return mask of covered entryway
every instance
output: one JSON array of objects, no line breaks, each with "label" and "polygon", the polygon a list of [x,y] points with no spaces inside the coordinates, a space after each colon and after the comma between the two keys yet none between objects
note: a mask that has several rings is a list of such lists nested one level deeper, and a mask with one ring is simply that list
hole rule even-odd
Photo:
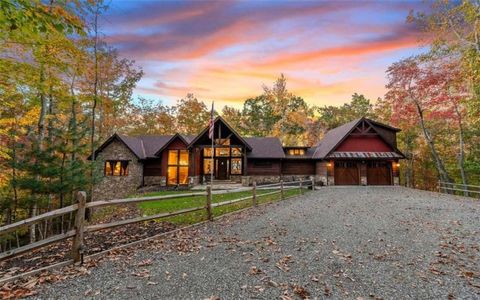
[{"label": "covered entryway", "polygon": [[334,175],[335,185],[359,185],[360,182],[359,177],[359,171],[357,162],[351,161],[336,161],[334,169]]},{"label": "covered entryway", "polygon": [[367,185],[392,185],[391,172],[391,163],[383,161],[371,161],[367,163]]}]

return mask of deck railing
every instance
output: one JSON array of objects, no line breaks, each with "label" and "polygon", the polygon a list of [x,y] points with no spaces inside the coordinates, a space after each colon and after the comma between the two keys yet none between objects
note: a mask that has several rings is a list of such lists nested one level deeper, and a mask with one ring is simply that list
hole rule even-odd
[{"label": "deck railing", "polygon": [[456,183],[452,183],[439,181],[438,186],[438,188],[439,192],[452,194],[464,196],[469,197],[480,198],[480,186]]},{"label": "deck railing", "polygon": [[[87,233],[129,224],[181,215],[202,210],[206,210],[208,220],[213,220],[213,208],[250,200],[252,206],[258,206],[258,198],[276,194],[280,194],[282,200],[285,199],[285,191],[292,189],[299,189],[301,195],[304,189],[309,187],[314,188],[314,180],[305,180],[303,181],[280,182],[275,184],[258,185],[254,182],[252,187],[237,190],[240,191],[251,191],[252,195],[222,202],[212,203],[212,196],[215,195],[229,193],[233,191],[212,191],[210,186],[205,187],[207,191],[159,196],[142,197],[86,202],[86,192],[77,192],[76,197],[76,204],[61,208],[14,223],[0,227],[0,238],[18,230],[23,227],[34,224],[70,213],[75,213],[75,225],[73,229],[29,244],[5,251],[0,253],[0,261],[40,248],[44,247],[50,244],[71,238],[73,238],[70,263],[83,262],[83,255],[86,251],[84,241],[84,234]],[[104,223],[90,225],[85,218],[85,213],[86,209],[120,205],[153,201],[162,201],[201,196],[205,197],[205,205],[163,213]],[[17,276],[10,278],[0,278],[0,284],[10,280]],[[266,190],[275,190],[267,193],[256,193],[260,190]]]}]

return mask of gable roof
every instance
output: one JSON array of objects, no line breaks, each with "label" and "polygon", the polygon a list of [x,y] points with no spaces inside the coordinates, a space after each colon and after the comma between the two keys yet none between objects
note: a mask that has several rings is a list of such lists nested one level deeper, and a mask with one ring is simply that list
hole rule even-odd
[{"label": "gable roof", "polygon": [[277,137],[249,137],[245,139],[251,147],[251,152],[247,152],[247,158],[285,158],[284,150],[280,141]]},{"label": "gable roof", "polygon": [[347,136],[356,126],[360,121],[362,119],[357,119],[342,125],[333,129],[329,130],[317,145],[314,153],[312,158],[323,158],[329,154],[340,142],[343,138]]},{"label": "gable roof", "polygon": [[[217,116],[214,121],[214,125],[219,121],[223,123],[239,140],[243,142],[248,150],[252,150],[252,148],[246,140],[238,134],[238,132],[231,127],[221,116]],[[196,137],[191,140],[188,146],[188,148],[192,147],[195,142],[196,142],[209,130],[209,126],[206,126]]]},{"label": "gable roof", "polygon": [[186,145],[190,144],[189,143],[185,137],[177,133],[171,137],[167,142],[163,144],[160,148],[155,148],[158,149],[154,154],[155,156],[159,156],[161,152],[171,144],[175,139],[179,139]]},{"label": "gable roof", "polygon": [[378,126],[385,128],[392,131],[398,132],[401,129],[396,128],[362,117],[328,131],[320,142],[317,144],[316,149],[312,157],[318,159],[322,159],[326,157],[339,146],[358,125],[363,121],[365,121],[370,124],[382,140],[399,154],[402,156],[404,156],[396,147],[396,146],[387,141],[384,137],[375,127]]},{"label": "gable roof", "polygon": [[157,158],[157,154],[167,146],[173,141],[175,137],[180,137],[187,146],[194,136],[184,136],[179,134],[171,135],[155,135],[139,136],[133,137],[115,133],[100,146],[95,152],[95,156],[111,143],[115,140],[122,142],[138,159]]}]

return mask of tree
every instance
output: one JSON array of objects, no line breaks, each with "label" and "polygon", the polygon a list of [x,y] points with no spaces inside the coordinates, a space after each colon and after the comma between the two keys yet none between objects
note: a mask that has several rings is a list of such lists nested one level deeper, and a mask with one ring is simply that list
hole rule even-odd
[{"label": "tree", "polygon": [[242,115],[243,122],[244,126],[243,132],[248,135],[255,136],[268,136],[272,134],[274,125],[278,121],[279,117],[274,113],[274,109],[269,103],[264,95],[253,98],[250,98],[245,101],[243,106]]},{"label": "tree", "polygon": [[172,108],[162,105],[161,101],[150,100],[143,98],[139,98],[136,103],[130,104],[131,107],[126,117],[129,121],[129,126],[124,126],[122,131],[127,134],[135,136],[148,134],[169,135],[173,134],[177,131],[175,121],[176,118],[172,111]]},{"label": "tree", "polygon": [[242,114],[240,110],[233,107],[228,106],[224,106],[221,113],[222,117],[234,128],[242,134],[244,134],[244,124],[242,124]]},{"label": "tree", "polygon": [[325,106],[317,109],[320,116],[319,121],[324,125],[326,129],[331,129],[339,126],[343,124],[362,117],[372,117],[375,115],[373,111],[373,106],[370,101],[363,94],[354,93],[351,98],[351,102],[347,103],[339,107],[335,106]]},{"label": "tree", "polygon": [[433,53],[440,55],[448,54],[451,55],[457,55],[460,59],[461,65],[465,73],[465,77],[471,88],[473,97],[467,104],[470,110],[470,114],[474,114],[477,128],[480,117],[480,9],[480,2],[475,0],[450,1],[436,0],[432,5],[428,12],[411,12],[409,16],[408,21],[416,24],[421,27],[426,34],[426,38],[430,43]]},{"label": "tree", "polygon": [[197,99],[193,94],[187,94],[186,98],[182,99],[175,105],[173,109],[176,116],[176,126],[179,133],[192,135],[197,134],[207,125],[210,118],[210,112],[205,104]]},{"label": "tree", "polygon": [[427,122],[432,116],[431,106],[439,96],[439,90],[437,84],[441,79],[442,74],[436,72],[433,66],[425,63],[418,59],[414,58],[409,58],[393,64],[387,71],[389,81],[387,85],[388,91],[385,98],[392,104],[392,109],[394,114],[406,114],[411,113],[411,117],[416,119],[422,131],[425,140],[429,148],[441,180],[448,183],[453,182],[446,169],[443,161],[438,152],[435,138],[430,128],[428,128]]}]

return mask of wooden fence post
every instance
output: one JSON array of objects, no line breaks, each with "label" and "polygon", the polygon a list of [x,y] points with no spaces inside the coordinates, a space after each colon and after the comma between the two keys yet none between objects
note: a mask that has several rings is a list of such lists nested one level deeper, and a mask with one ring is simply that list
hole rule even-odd
[{"label": "wooden fence post", "polygon": [[211,186],[207,186],[206,189],[207,193],[206,198],[206,207],[208,220],[212,221],[213,219],[211,203],[212,205],[212,191]]},{"label": "wooden fence post", "polygon": [[281,190],[281,198],[283,201],[284,197],[284,187],[283,180],[281,180],[280,182],[281,186],[280,184]]},{"label": "wooden fence post", "polygon": [[256,181],[253,181],[252,197],[253,206],[257,206],[256,190]]},{"label": "wooden fence post", "polygon": [[76,195],[76,199],[78,203],[78,207],[76,216],[75,221],[75,235],[73,239],[72,250],[72,256],[74,263],[82,261],[82,257],[84,245],[83,243],[84,237],[85,210],[86,202],[86,192],[82,191],[78,191]]},{"label": "wooden fence post", "polygon": [[299,182],[300,194],[303,195],[303,191],[302,186],[303,181],[301,181]]}]

